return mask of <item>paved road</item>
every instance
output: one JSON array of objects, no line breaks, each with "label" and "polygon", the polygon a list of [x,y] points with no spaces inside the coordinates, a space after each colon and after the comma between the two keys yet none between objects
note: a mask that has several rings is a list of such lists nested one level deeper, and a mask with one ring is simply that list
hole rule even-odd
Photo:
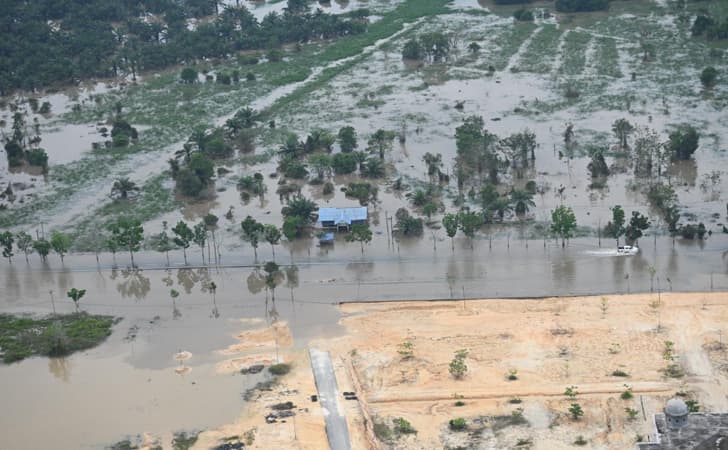
[{"label": "paved road", "polygon": [[347,424],[345,417],[340,412],[338,406],[338,401],[339,393],[335,375],[329,353],[314,349],[309,349],[311,363],[319,398],[319,402],[324,410],[324,415],[326,423],[326,429],[330,450],[350,450],[351,448]]}]

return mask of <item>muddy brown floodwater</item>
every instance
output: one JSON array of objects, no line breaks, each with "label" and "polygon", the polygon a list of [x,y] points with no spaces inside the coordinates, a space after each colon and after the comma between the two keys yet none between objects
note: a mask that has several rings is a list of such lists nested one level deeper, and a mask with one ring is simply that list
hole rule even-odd
[{"label": "muddy brown floodwater", "polygon": [[[51,292],[58,312],[72,312],[73,306],[64,293],[72,287],[88,289],[80,307],[87,312],[124,317],[108,342],[93,350],[63,359],[32,358],[0,369],[4,381],[0,393],[5,402],[0,423],[0,448],[41,448],[59,444],[63,448],[96,448],[144,432],[163,437],[180,430],[212,428],[233,420],[244,406],[241,394],[261,378],[215,373],[215,366],[225,358],[217,351],[231,345],[240,331],[252,326],[241,318],[261,318],[268,323],[285,320],[292,333],[295,347],[305,346],[309,339],[339,334],[339,314],[334,305],[341,301],[534,296],[597,293],[650,292],[649,266],[655,265],[654,290],[728,290],[728,278],[723,253],[728,246],[727,237],[716,235],[699,245],[677,242],[674,248],[670,239],[642,239],[643,252],[636,257],[617,256],[610,241],[603,241],[601,250],[594,238],[573,240],[565,250],[553,242],[514,240],[495,240],[490,249],[487,239],[476,240],[472,251],[467,240],[458,238],[453,252],[449,240],[438,240],[437,251],[421,243],[403,241],[387,248],[387,239],[381,235],[363,256],[358,245],[337,241],[335,252],[307,248],[293,249],[295,269],[286,266],[292,254],[279,247],[277,259],[284,271],[274,292],[266,292],[261,272],[253,267],[250,249],[226,251],[221,262],[228,267],[152,269],[163,262],[158,253],[142,253],[136,258],[143,270],[123,268],[127,261],[121,254],[116,257],[119,268],[111,270],[112,258],[103,254],[98,268],[93,255],[71,255],[63,266],[54,258],[43,266],[34,257],[29,265],[19,257],[12,265],[2,263],[0,311],[45,313],[52,312]],[[270,248],[259,248],[259,260],[270,259]],[[182,363],[174,357],[183,350],[192,354]],[[177,289],[181,294],[173,303],[169,289]],[[207,287],[212,280],[217,286],[214,297]],[[201,260],[198,253],[190,252],[189,261]],[[171,261],[182,262],[181,254],[172,253]],[[182,364],[190,369],[174,371]]]}]

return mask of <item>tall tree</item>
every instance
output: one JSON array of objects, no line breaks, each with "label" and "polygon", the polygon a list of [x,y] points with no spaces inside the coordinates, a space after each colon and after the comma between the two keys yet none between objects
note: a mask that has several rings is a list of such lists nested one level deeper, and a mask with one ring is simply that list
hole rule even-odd
[{"label": "tall tree", "polygon": [[254,249],[255,260],[257,260],[257,248],[260,240],[263,235],[264,229],[264,225],[258,222],[253,218],[251,216],[247,216],[241,223],[242,233],[243,231],[243,239],[251,244]]},{"label": "tall tree", "polygon": [[477,231],[482,225],[483,221],[481,215],[469,210],[463,210],[458,215],[458,221],[461,231],[469,238],[472,250],[473,248],[473,242],[474,236]]},{"label": "tall tree", "polygon": [[649,228],[650,223],[648,218],[637,211],[633,211],[630,221],[628,225],[625,230],[625,238],[630,241],[636,244],[639,238],[643,236],[643,231]]},{"label": "tall tree", "polygon": [[26,232],[22,231],[16,234],[16,240],[18,249],[20,249],[25,254],[26,262],[28,261],[28,256],[33,250],[33,240],[31,235]]},{"label": "tall tree", "polygon": [[134,252],[139,251],[144,238],[143,233],[143,228],[140,221],[138,219],[127,217],[119,217],[116,222],[112,223],[109,227],[113,240],[117,242],[119,247],[128,250],[130,254],[132,267],[134,267]]},{"label": "tall tree", "polygon": [[9,263],[12,263],[13,249],[14,239],[14,235],[10,231],[6,231],[0,234],[0,244],[3,248],[2,253],[3,257],[8,258]]},{"label": "tall tree", "polygon": [[454,238],[458,230],[459,224],[459,220],[457,214],[448,213],[443,217],[442,222],[448,236],[451,240],[452,251],[454,251]]},{"label": "tall tree", "polygon": [[135,193],[140,191],[140,188],[133,182],[128,178],[124,177],[116,180],[113,185],[111,191],[111,196],[123,200],[127,200],[131,193]]},{"label": "tall tree", "polygon": [[699,143],[699,135],[696,129],[689,125],[683,125],[669,135],[668,147],[672,154],[673,159],[682,161],[691,159],[693,153],[697,150]]},{"label": "tall tree", "polygon": [[282,235],[280,230],[275,225],[269,224],[264,225],[263,234],[266,241],[270,244],[272,249],[273,258],[275,261],[275,247],[280,241]]},{"label": "tall tree", "polygon": [[[207,230],[211,233],[213,248],[213,253],[216,264],[219,260],[218,257],[219,257],[215,231],[218,229],[218,225],[219,218],[215,214],[209,213],[202,218],[204,222]],[[209,253],[209,240],[208,243],[208,262],[210,258]]]},{"label": "tall tree", "polygon": [[515,213],[519,216],[523,216],[528,212],[531,207],[535,207],[535,204],[533,200],[533,194],[524,190],[514,189],[510,195],[510,200],[513,205]]},{"label": "tall tree", "polygon": [[384,160],[385,153],[390,150],[391,150],[392,142],[396,136],[395,132],[378,129],[371,137],[368,142],[368,145],[371,150],[378,152],[380,159]]},{"label": "tall tree", "polygon": [[85,289],[79,289],[73,288],[67,292],[67,296],[74,302],[76,313],[79,313],[79,302],[81,298],[85,295],[86,291]]},{"label": "tall tree", "polygon": [[364,255],[364,244],[371,242],[373,236],[372,232],[367,224],[356,224],[351,227],[350,233],[346,235],[346,240],[350,242],[358,241],[361,245],[361,251]]},{"label": "tall tree", "polygon": [[572,208],[564,205],[561,205],[552,211],[551,214],[552,223],[550,228],[552,232],[562,239],[562,248],[565,247],[565,240],[573,237],[577,224],[575,215]]},{"label": "tall tree", "polygon": [[45,262],[47,261],[47,257],[51,250],[51,244],[45,239],[42,238],[37,240],[33,241],[33,248],[38,254],[41,259],[41,261]]},{"label": "tall tree", "polygon": [[71,240],[69,236],[64,233],[58,231],[54,231],[51,235],[50,244],[52,250],[59,254],[62,262],[63,262],[65,253],[68,253],[71,244]]},{"label": "tall tree", "polygon": [[357,136],[356,132],[354,128],[350,126],[345,126],[340,129],[338,133],[338,137],[340,145],[342,152],[352,152],[357,146]]},{"label": "tall tree", "polygon": [[266,272],[265,283],[267,288],[271,290],[272,296],[272,301],[275,302],[275,289],[279,281],[280,275],[281,275],[280,268],[276,263],[272,261],[268,261],[264,266],[264,271]]},{"label": "tall tree", "polygon": [[163,223],[163,229],[157,237],[156,244],[156,249],[157,251],[165,253],[167,264],[168,267],[170,265],[169,256],[169,251],[174,249],[174,245],[167,232],[168,226],[166,220]]},{"label": "tall tree", "polygon": [[203,264],[205,264],[205,247],[207,240],[207,229],[204,221],[197,224],[193,227],[193,242],[199,246],[201,250]]},{"label": "tall tree", "polygon": [[624,150],[629,148],[628,140],[629,136],[635,129],[627,119],[622,118],[615,121],[612,125],[612,130],[619,142],[620,149]]},{"label": "tall tree", "polygon": [[284,218],[297,217],[301,219],[302,225],[306,225],[314,221],[315,213],[318,207],[316,203],[308,199],[301,195],[297,195],[292,198],[282,210],[282,214]]},{"label": "tall tree", "polygon": [[174,244],[182,248],[184,257],[185,265],[187,265],[186,249],[189,248],[194,238],[194,233],[184,221],[180,221],[171,229],[175,236],[174,239]]},{"label": "tall tree", "polygon": [[621,236],[625,234],[625,213],[620,205],[617,205],[611,208],[612,214],[612,220],[607,223],[604,230],[606,235],[616,240],[617,246],[619,246],[619,240]]}]

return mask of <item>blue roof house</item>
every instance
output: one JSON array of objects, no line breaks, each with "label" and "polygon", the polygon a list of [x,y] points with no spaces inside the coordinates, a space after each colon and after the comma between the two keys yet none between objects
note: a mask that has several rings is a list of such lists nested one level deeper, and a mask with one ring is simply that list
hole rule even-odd
[{"label": "blue roof house", "polygon": [[361,224],[366,224],[368,219],[368,211],[367,207],[356,207],[352,208],[320,208],[318,212],[318,220],[323,228],[334,228],[338,231],[349,231],[352,225]]}]

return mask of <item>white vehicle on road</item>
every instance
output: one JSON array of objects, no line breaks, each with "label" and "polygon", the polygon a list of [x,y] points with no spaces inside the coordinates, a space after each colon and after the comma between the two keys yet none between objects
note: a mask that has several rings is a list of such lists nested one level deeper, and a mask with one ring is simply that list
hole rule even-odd
[{"label": "white vehicle on road", "polygon": [[623,255],[634,255],[640,252],[639,248],[635,246],[625,245],[623,246],[618,246],[617,251],[618,254]]}]

